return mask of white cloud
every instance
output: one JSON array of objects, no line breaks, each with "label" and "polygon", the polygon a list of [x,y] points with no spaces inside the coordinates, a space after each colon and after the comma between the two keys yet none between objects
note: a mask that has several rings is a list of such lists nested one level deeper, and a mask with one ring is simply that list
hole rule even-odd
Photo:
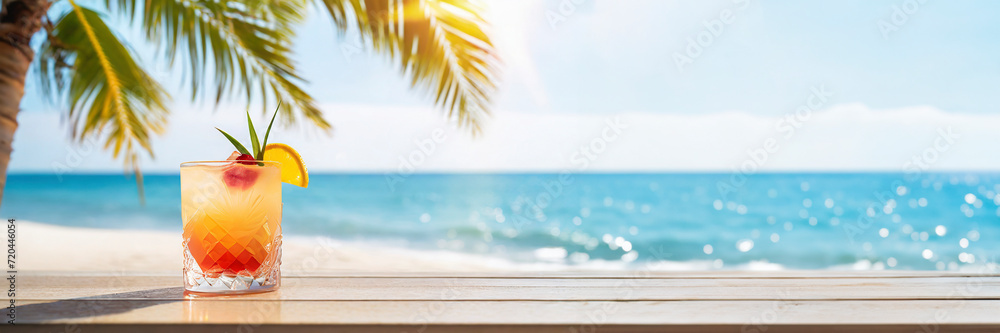
[{"label": "white cloud", "polygon": [[[348,171],[383,172],[396,170],[404,159],[420,150],[415,141],[427,140],[439,128],[447,138],[416,168],[417,172],[479,172],[556,171],[578,167],[570,161],[574,154],[600,136],[608,121],[617,117],[628,126],[585,171],[599,172],[628,171],[730,171],[748,158],[747,150],[761,148],[767,138],[775,138],[779,147],[761,166],[762,171],[811,170],[868,170],[901,171],[906,161],[932,147],[939,131],[950,128],[961,137],[931,165],[931,170],[974,169],[1000,169],[1000,155],[992,153],[1000,137],[1000,115],[978,115],[950,113],[926,106],[876,111],[859,104],[841,105],[813,113],[789,139],[775,127],[778,117],[767,117],[736,111],[697,115],[638,112],[622,112],[614,114],[531,114],[498,110],[478,139],[454,128],[433,108],[394,108],[348,105],[324,105],[336,129],[330,137],[312,130],[282,129],[272,134],[271,142],[285,142],[300,150],[312,171]],[[242,110],[233,109],[214,112],[176,111],[167,133],[154,141],[158,159],[142,163],[149,172],[175,172],[182,161],[224,158],[234,149],[213,127],[224,128],[238,138],[247,137]],[[24,112],[20,115],[11,172],[52,172],[54,163],[72,166],[78,155],[82,158],[73,171],[119,171],[122,165],[103,150],[90,151],[70,144],[57,114]],[[258,128],[264,127],[263,115],[256,119]]]}]

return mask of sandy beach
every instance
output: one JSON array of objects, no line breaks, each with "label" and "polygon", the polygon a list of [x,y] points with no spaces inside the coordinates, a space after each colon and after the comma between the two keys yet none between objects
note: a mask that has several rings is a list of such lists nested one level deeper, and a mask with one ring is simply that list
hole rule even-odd
[{"label": "sandy beach", "polygon": [[[18,220],[17,237],[18,269],[24,271],[115,271],[180,272],[182,268],[181,234],[162,231],[102,229],[70,227]],[[282,271],[286,274],[310,274],[347,271],[384,272],[484,271],[517,269],[516,265],[500,260],[448,252],[417,252],[408,250],[351,244],[320,237],[284,237]]]},{"label": "sandy beach", "polygon": [[[752,271],[766,271],[785,270],[781,265],[762,261],[719,267],[714,261],[663,261],[649,262],[636,266],[620,261],[592,260],[571,265],[559,260],[540,260],[530,263],[513,262],[503,258],[441,250],[418,250],[367,243],[340,241],[325,237],[287,236],[283,238],[282,273],[293,275],[316,275],[344,273],[447,272],[531,272],[576,271],[581,272],[639,270],[662,271],[700,271],[721,269]],[[61,226],[28,221],[17,221],[17,268],[24,271],[128,272],[161,273],[181,273],[182,267],[181,233],[166,231],[109,229]],[[854,263],[830,267],[829,270],[885,270],[884,266],[877,262],[861,260]],[[541,248],[534,254],[542,258],[554,248]],[[972,270],[979,266],[961,266],[959,270]]]}]

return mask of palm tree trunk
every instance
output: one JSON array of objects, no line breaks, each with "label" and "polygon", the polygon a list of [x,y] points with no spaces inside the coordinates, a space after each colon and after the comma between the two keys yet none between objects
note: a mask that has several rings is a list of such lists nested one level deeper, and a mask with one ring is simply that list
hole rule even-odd
[{"label": "palm tree trunk", "polygon": [[34,54],[29,45],[31,37],[42,28],[42,19],[50,3],[45,0],[3,0],[0,12],[0,202],[2,202],[3,192],[6,182],[7,169],[12,151],[12,140],[17,127],[16,117],[19,111],[19,105],[24,93],[25,79]]}]

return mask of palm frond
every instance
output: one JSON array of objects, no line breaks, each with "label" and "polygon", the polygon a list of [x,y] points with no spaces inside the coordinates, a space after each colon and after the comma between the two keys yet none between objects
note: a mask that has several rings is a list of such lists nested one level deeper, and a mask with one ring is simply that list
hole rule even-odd
[{"label": "palm frond", "polygon": [[479,131],[480,125],[489,112],[490,99],[497,87],[499,60],[486,30],[487,22],[480,14],[484,7],[477,0],[322,0],[325,7],[340,31],[346,31],[351,24],[355,24],[363,40],[376,51],[386,54],[399,63],[404,74],[409,76],[412,86],[421,88],[432,94],[437,105],[445,109],[449,117],[457,119],[460,125],[471,127],[474,133]]},{"label": "palm frond", "polygon": [[262,98],[265,106],[270,97],[280,102],[283,119],[287,122],[295,122],[297,114],[305,117],[321,128],[326,129],[331,126],[324,119],[312,96],[300,86],[305,82],[297,73],[290,55],[295,26],[304,20],[307,7],[306,0],[152,0],[144,1],[122,0],[105,0],[109,8],[118,9],[143,29],[147,38],[161,47],[172,64],[179,57],[183,57],[190,69],[192,96],[197,97],[203,90],[208,73],[214,78],[214,96],[217,104],[225,94],[241,94],[249,103],[254,96]]},{"label": "palm frond", "polygon": [[[44,88],[57,87],[61,93],[65,87],[65,96],[68,100],[71,133],[74,139],[82,141],[85,137],[106,134],[105,149],[112,148],[114,158],[123,157],[126,168],[134,171],[141,190],[141,175],[138,164],[138,154],[140,149],[153,156],[150,140],[151,134],[162,132],[167,112],[163,102],[169,97],[161,86],[144,71],[132,56],[130,51],[108,27],[98,13],[78,5],[71,0],[71,9],[62,16],[51,32],[51,38],[41,46],[40,77]],[[52,90],[42,89],[51,94]]]}]

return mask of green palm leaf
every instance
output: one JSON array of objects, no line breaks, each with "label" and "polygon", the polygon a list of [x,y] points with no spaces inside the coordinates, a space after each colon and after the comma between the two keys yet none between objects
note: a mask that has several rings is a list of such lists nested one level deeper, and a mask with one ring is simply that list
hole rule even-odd
[{"label": "green palm leaf", "polygon": [[456,118],[461,125],[468,125],[475,133],[488,113],[491,95],[495,91],[499,62],[489,37],[485,32],[486,20],[478,14],[483,8],[476,0],[321,0],[340,31],[345,31],[352,22],[356,25],[364,40],[377,51],[385,53],[400,63],[403,73],[411,78],[411,85],[425,89],[434,96],[436,104],[445,109],[450,117]]},{"label": "green palm leaf", "polygon": [[[296,71],[290,56],[294,30],[304,19],[309,0],[104,0],[109,9],[117,9],[143,30],[147,38],[161,47],[172,64],[180,57],[190,68],[192,97],[213,89],[216,103],[225,95],[243,95],[248,102],[259,97],[265,106],[271,98],[279,103],[278,111],[288,123],[295,122],[298,114],[324,129],[329,128],[313,98],[300,87],[304,82]],[[341,33],[354,23],[364,39],[375,51],[384,53],[399,63],[403,73],[411,79],[411,85],[427,90],[449,115],[476,132],[489,111],[490,97],[494,91],[499,62],[485,30],[486,22],[478,13],[482,8],[476,0],[314,0],[323,3]],[[70,0],[70,8],[54,26],[48,26],[48,37],[40,48],[39,66],[42,90],[50,95],[64,96],[68,101],[72,136],[78,140],[93,136],[106,136],[105,147],[124,160],[126,168],[135,171],[141,199],[142,177],[138,164],[139,150],[152,154],[150,136],[162,132],[165,122],[167,93],[140,66],[129,50],[94,11],[79,6]],[[212,78],[212,87],[206,87],[208,78]]]},{"label": "green palm leaf", "polygon": [[295,122],[297,113],[305,117],[321,128],[327,129],[331,126],[324,119],[313,98],[300,85],[305,82],[297,73],[290,55],[295,26],[305,19],[307,0],[252,0],[242,1],[220,0],[152,0],[144,1],[122,0],[106,0],[108,7],[119,9],[133,20],[139,22],[147,38],[161,47],[172,64],[178,56],[186,57],[185,61],[190,68],[192,95],[196,97],[203,89],[208,73],[214,78],[215,101],[219,102],[224,95],[240,93],[249,103],[253,97],[261,98],[264,106],[271,97],[281,103],[281,112],[286,122]]},{"label": "green palm leaf", "polygon": [[[162,132],[167,112],[163,102],[169,96],[138,64],[129,50],[108,27],[96,12],[79,6],[71,0],[71,7],[53,28],[51,39],[41,46],[42,62],[40,68],[43,87],[65,87],[68,81],[67,97],[69,104],[69,116],[72,136],[80,141],[88,136],[106,134],[105,148],[112,148],[114,158],[122,157],[127,168],[134,171],[141,195],[142,179],[138,164],[138,150],[142,149],[153,156],[150,140],[151,134]],[[56,61],[66,61],[71,67],[60,66]]]}]

